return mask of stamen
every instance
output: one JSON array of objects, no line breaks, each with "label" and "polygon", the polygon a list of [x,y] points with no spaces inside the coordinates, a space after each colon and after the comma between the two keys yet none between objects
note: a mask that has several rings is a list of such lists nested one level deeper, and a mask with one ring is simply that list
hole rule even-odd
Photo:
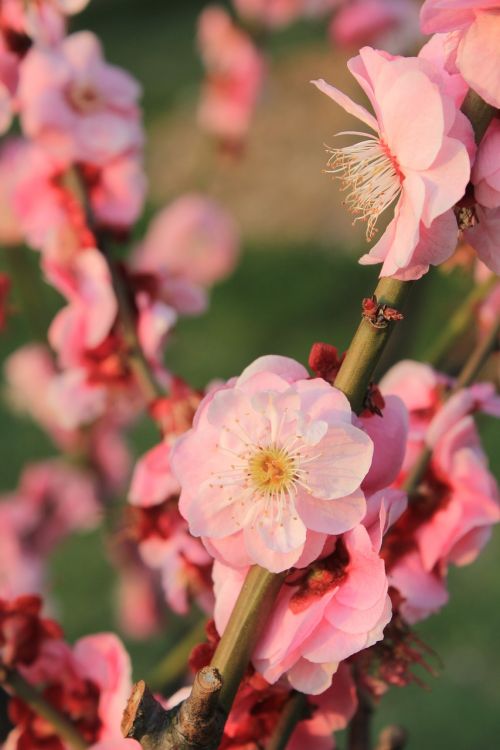
[{"label": "stamen", "polygon": [[367,139],[353,145],[338,149],[327,147],[327,151],[330,155],[327,172],[333,174],[342,181],[342,190],[350,191],[344,203],[352,214],[356,216],[353,223],[361,220],[367,222],[366,239],[371,242],[377,231],[376,226],[379,217],[400,195],[404,178],[396,159],[389,151],[385,143],[376,136],[369,134],[353,132],[344,132],[336,135],[364,135]]}]

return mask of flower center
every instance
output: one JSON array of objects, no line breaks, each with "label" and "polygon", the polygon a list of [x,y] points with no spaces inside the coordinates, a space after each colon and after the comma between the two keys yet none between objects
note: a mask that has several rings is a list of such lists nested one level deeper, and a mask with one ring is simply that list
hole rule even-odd
[{"label": "flower center", "polygon": [[249,460],[248,465],[249,478],[256,488],[263,493],[269,494],[273,494],[287,491],[294,482],[296,475],[296,464],[294,459],[282,448],[274,446],[259,449]]},{"label": "flower center", "polygon": [[97,111],[101,108],[102,101],[99,93],[95,88],[88,84],[80,83],[74,83],[70,88],[68,92],[68,99],[73,108],[79,112],[84,114]]},{"label": "flower center", "polygon": [[396,158],[390,152],[386,144],[376,136],[364,133],[348,132],[337,135],[364,135],[367,139],[351,146],[338,149],[328,148],[329,158],[327,171],[342,181],[342,190],[350,191],[344,203],[355,218],[353,224],[360,220],[367,221],[366,239],[371,242],[377,231],[376,224],[379,217],[400,195],[404,178]]}]

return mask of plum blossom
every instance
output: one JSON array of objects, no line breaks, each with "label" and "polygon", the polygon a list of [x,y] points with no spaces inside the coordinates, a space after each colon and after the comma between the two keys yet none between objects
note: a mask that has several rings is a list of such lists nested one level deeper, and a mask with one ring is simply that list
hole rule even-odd
[{"label": "plum blossom", "polygon": [[137,542],[140,556],[147,567],[160,572],[163,589],[169,606],[178,613],[185,614],[189,609],[190,602],[193,597],[208,612],[213,604],[210,581],[212,559],[199,540],[189,535],[187,523],[180,514],[176,503],[180,488],[170,466],[170,441],[163,441],[140,459],[135,468],[129,495],[129,500],[134,507],[132,515],[132,532]]},{"label": "plum blossom", "polygon": [[457,226],[452,207],[463,195],[470,176],[470,160],[468,149],[473,150],[473,137],[471,125],[459,109],[460,103],[445,74],[427,58],[400,58],[365,47],[348,64],[349,69],[365,92],[374,108],[375,117],[340,91],[322,80],[314,82],[318,88],[373,130],[375,134],[366,134],[366,139],[352,146],[330,149],[330,171],[341,179],[349,193],[345,202],[357,219],[367,221],[367,240],[374,238],[378,219],[385,210],[395,203],[395,215],[383,235],[369,253],[360,259],[363,264],[383,263],[381,275],[404,279],[416,279],[426,273],[430,265],[436,265],[447,259],[455,249],[457,238]]},{"label": "plum blossom", "polygon": [[304,566],[320,553],[328,534],[338,534],[353,528],[363,517],[367,507],[360,486],[370,467],[373,450],[372,440],[354,424],[351,408],[344,395],[321,379],[308,379],[308,373],[299,363],[285,357],[267,356],[259,359],[245,369],[241,376],[207,395],[198,410],[191,430],[177,440],[171,455],[172,469],[181,486],[179,509],[188,521],[191,533],[202,537],[207,547],[217,557],[237,566],[255,562],[274,572],[282,571],[295,564]]},{"label": "plum blossom", "polygon": [[[370,530],[361,525],[328,541],[322,557],[305,569],[291,571],[275,602],[269,623],[254,651],[252,662],[256,670],[270,683],[274,683],[285,674],[292,688],[317,696],[328,688],[341,661],[382,639],[384,628],[391,619],[391,606],[384,563],[378,553],[382,534],[405,508],[401,493],[389,492],[374,499],[370,514],[371,518]],[[246,569],[232,569],[217,561],[214,565],[214,586],[216,601],[214,616],[219,634],[223,632],[245,577]]]},{"label": "plum blossom", "polygon": [[207,77],[203,87],[198,113],[198,119],[201,127],[226,145],[239,145],[245,138],[263,82],[265,65],[262,56],[247,33],[236,25],[222,6],[210,5],[203,10],[198,19],[198,44],[203,63],[207,72]]},{"label": "plum blossom", "polygon": [[500,32],[500,3],[496,0],[425,0],[421,10],[421,27],[425,34],[446,32],[450,51],[449,66],[457,68],[470,87],[476,91],[483,99],[495,107],[500,107],[500,54],[498,44],[498,39]]},{"label": "plum blossom", "polygon": [[64,39],[57,48],[32,48],[21,64],[18,94],[24,133],[47,149],[64,165],[73,162],[82,162],[99,166],[129,151],[141,149],[143,139],[138,106],[140,87],[128,73],[105,62],[99,41],[91,32],[78,32]]},{"label": "plum blossom", "polygon": [[448,396],[454,380],[436,372],[427,364],[404,361],[394,367],[380,383],[383,393],[396,393],[407,403],[410,419],[410,429],[403,469],[396,483],[402,483],[425,447],[432,450],[431,462],[415,499],[384,540],[383,555],[388,567],[390,582],[404,597],[399,609],[408,621],[415,622],[440,609],[447,601],[446,576],[449,564],[464,565],[473,561],[488,541],[492,525],[500,521],[500,506],[497,485],[488,468],[477,430],[471,415],[480,409],[498,417],[500,413],[500,400],[491,384],[481,383]]},{"label": "plum blossom", "polygon": [[60,542],[73,532],[94,529],[101,517],[101,509],[94,480],[87,471],[53,460],[26,465],[15,491],[4,494],[0,499],[0,597],[7,598],[42,592],[45,585],[46,560]]},{"label": "plum blossom", "polygon": [[[62,640],[43,643],[37,660],[31,665],[20,669],[24,677],[32,684],[43,690],[44,698],[68,718],[91,747],[102,748],[121,748],[123,741],[120,726],[122,715],[131,687],[131,670],[129,657],[119,639],[111,633],[101,633],[82,638],[71,648]],[[7,749],[22,746],[37,747],[50,741],[53,750],[64,750],[65,746],[49,723],[39,717],[20,699],[14,696],[9,703],[9,716],[14,727],[6,741]],[[132,750],[136,744],[123,744],[123,750]]]},{"label": "plum blossom", "polygon": [[349,0],[342,4],[339,10],[332,19],[329,29],[329,33],[334,43],[344,46],[359,48],[367,44],[396,53],[403,53],[418,41],[418,6],[414,0]]},{"label": "plum blossom", "polygon": [[192,193],[183,195],[161,211],[153,220],[143,241],[136,251],[133,260],[134,269],[144,272],[153,272],[165,278],[178,278],[202,287],[209,287],[225,278],[233,271],[237,261],[239,248],[239,232],[232,217],[215,201],[200,194]]}]

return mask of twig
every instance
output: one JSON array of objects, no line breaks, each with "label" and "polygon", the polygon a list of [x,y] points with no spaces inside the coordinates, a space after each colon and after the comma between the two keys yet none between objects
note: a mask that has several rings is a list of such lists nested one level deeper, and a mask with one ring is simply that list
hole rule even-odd
[{"label": "twig", "polygon": [[169,687],[178,681],[181,676],[185,673],[187,666],[187,661],[192,648],[200,642],[204,640],[206,620],[202,619],[189,631],[187,635],[174,646],[165,657],[151,672],[146,681],[150,688],[155,691],[162,691],[168,694]]},{"label": "twig", "polygon": [[390,725],[381,732],[376,748],[376,750],[404,750],[408,740],[408,733],[403,727],[396,725]]},{"label": "twig", "polygon": [[253,566],[247,575],[237,601],[212,660],[211,665],[219,670],[223,678],[223,686],[220,697],[221,705],[228,715],[239,685],[245,673],[254,647],[272,610],[272,606],[286,573],[274,574],[259,566]]},{"label": "twig", "polygon": [[423,358],[426,361],[432,363],[435,367],[439,368],[446,356],[461,336],[465,334],[472,324],[474,319],[474,315],[478,305],[483,301],[499,282],[499,278],[494,274],[492,274],[480,284],[476,285],[448,321],[443,331],[427,351]]},{"label": "twig", "polygon": [[[363,401],[371,379],[389,338],[395,326],[395,322],[388,322],[387,326],[383,328],[375,327],[368,319],[363,319],[360,324],[353,338],[334,384],[339,389],[347,396],[354,411],[358,412],[362,409]],[[374,293],[379,303],[401,311],[412,287],[413,282],[405,282],[390,278],[380,280]]]},{"label": "twig", "polygon": [[88,746],[73,724],[40,694],[37,689],[24,679],[18,672],[12,671],[8,671],[3,682],[14,694],[25,702],[39,716],[46,720],[54,729],[59,737],[66,742],[74,750],[85,750]]},{"label": "twig", "polygon": [[225,717],[218,707],[218,700],[222,684],[219,672],[215,669],[207,667],[197,672],[190,696],[181,704],[170,710],[165,710],[152,694],[142,680],[135,685],[124,714],[122,729],[124,736],[136,739],[145,750],[216,750],[221,740],[225,722]]},{"label": "twig", "polygon": [[118,315],[123,337],[127,350],[128,362],[138,385],[141,390],[147,405],[151,405],[155,400],[165,395],[152,373],[148,362],[141,347],[136,328],[136,317],[130,292],[125,280],[112,259],[110,259],[105,251],[104,239],[101,234],[99,245],[101,252],[107,261],[111,275],[113,287],[118,302]]},{"label": "twig", "polygon": [[293,694],[285,706],[276,725],[272,736],[265,750],[286,750],[287,745],[298,723],[302,720],[307,717],[307,695],[298,692]]},{"label": "twig", "polygon": [[372,745],[371,736],[371,720],[373,712],[373,706],[369,698],[363,690],[358,687],[357,693],[358,697],[358,707],[348,727],[347,734],[347,750],[371,750]]}]

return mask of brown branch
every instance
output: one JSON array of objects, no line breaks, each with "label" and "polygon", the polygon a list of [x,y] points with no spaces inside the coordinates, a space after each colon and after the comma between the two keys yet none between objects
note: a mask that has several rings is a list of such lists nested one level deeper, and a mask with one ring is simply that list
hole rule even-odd
[{"label": "brown branch", "polygon": [[74,750],[86,750],[88,745],[71,722],[65,715],[61,713],[43,697],[39,691],[22,677],[18,672],[9,670],[2,674],[2,682],[6,688],[27,704],[36,714],[44,719],[52,726],[59,737],[63,740]]},{"label": "brown branch", "polygon": [[347,750],[371,750],[372,746],[371,731],[371,721],[373,713],[373,706],[371,701],[363,689],[358,686],[357,690],[358,704],[357,710],[348,726],[347,735]]},{"label": "brown branch", "polygon": [[397,725],[390,725],[381,732],[376,748],[376,750],[404,750],[408,740],[408,733],[404,728]]},{"label": "brown branch", "polygon": [[166,711],[156,699],[142,680],[135,685],[124,714],[122,729],[124,736],[136,739],[145,750],[216,750],[221,741],[225,722],[224,715],[217,705],[223,681],[218,670],[207,667],[197,672],[190,696],[175,708]]}]

